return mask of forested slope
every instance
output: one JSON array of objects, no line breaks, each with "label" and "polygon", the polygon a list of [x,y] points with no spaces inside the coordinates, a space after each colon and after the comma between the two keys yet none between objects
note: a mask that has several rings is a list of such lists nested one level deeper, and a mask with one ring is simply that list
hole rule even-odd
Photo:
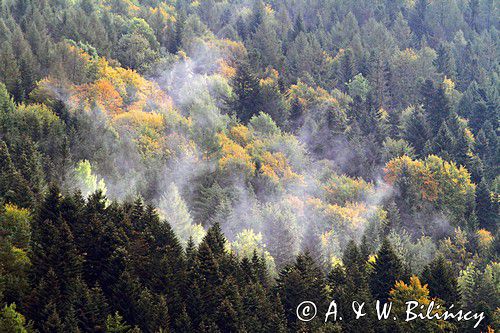
[{"label": "forested slope", "polygon": [[[500,325],[500,280],[498,220],[499,202],[499,110],[498,3],[493,0],[358,0],[199,1],[119,0],[0,0],[0,332],[459,332],[495,330]],[[395,314],[404,316],[404,300],[417,299],[426,304],[434,300],[443,307],[483,312],[486,318],[473,330],[474,322],[417,321],[377,321],[373,313],[356,321],[348,310],[352,301],[393,300]],[[297,319],[296,306],[304,300],[314,301],[324,314],[331,299],[337,300],[344,321],[324,323],[324,316],[305,323]]]}]

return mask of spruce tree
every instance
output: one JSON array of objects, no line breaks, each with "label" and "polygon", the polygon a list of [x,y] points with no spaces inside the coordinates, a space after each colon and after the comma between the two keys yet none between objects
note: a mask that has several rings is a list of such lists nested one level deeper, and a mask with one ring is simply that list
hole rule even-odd
[{"label": "spruce tree", "polygon": [[447,262],[443,256],[439,255],[428,265],[427,265],[422,273],[422,282],[428,285],[431,297],[436,297],[445,301],[447,305],[455,304],[456,307],[460,296],[458,290],[458,286],[455,272],[451,264]]},{"label": "spruce tree", "polygon": [[430,126],[427,121],[425,114],[421,108],[416,108],[411,114],[409,118],[404,125],[403,130],[403,138],[410,143],[416,152],[419,156],[423,156],[424,150],[427,142],[430,138]]},{"label": "spruce tree", "polygon": [[478,221],[479,227],[490,231],[494,233],[496,231],[498,223],[498,205],[495,205],[491,198],[491,193],[488,185],[484,179],[479,184],[476,190],[476,214]]},{"label": "spruce tree", "polygon": [[233,112],[245,123],[249,121],[252,117],[261,111],[260,94],[260,89],[258,80],[252,70],[248,61],[243,60],[238,63],[236,73],[232,81],[233,92],[235,97],[230,106]]},{"label": "spruce tree", "polygon": [[396,281],[404,279],[404,270],[402,262],[397,256],[391,246],[390,242],[386,239],[384,239],[378,252],[375,263],[373,265],[373,272],[370,277],[370,286],[374,299],[382,301],[387,299],[389,296],[389,292],[394,285]]},{"label": "spruce tree", "polygon": [[442,85],[436,87],[432,80],[427,79],[423,84],[421,88],[422,102],[430,124],[433,134],[436,134],[440,128],[444,120],[450,115],[451,111],[451,107],[448,98],[445,93],[444,88]]},{"label": "spruce tree", "polygon": [[348,331],[354,331],[373,332],[372,317],[373,313],[367,310],[367,315],[357,320],[351,309],[351,305],[354,299],[360,303],[365,302],[365,306],[372,305],[372,297],[369,285],[369,278],[367,268],[367,263],[355,242],[352,239],[347,245],[343,253],[342,261],[345,267],[345,297],[340,307],[343,309],[342,314],[344,328]]},{"label": "spruce tree", "polygon": [[[320,312],[324,309],[326,300],[325,296],[325,281],[323,273],[321,269],[309,254],[308,252],[298,255],[294,264],[283,268],[280,273],[277,282],[276,290],[281,297],[281,301],[283,305],[289,329],[296,330],[300,322],[296,315],[296,311],[297,307],[302,301],[307,300],[314,302]],[[318,328],[323,321],[317,318],[307,323],[308,327],[313,330]]]}]

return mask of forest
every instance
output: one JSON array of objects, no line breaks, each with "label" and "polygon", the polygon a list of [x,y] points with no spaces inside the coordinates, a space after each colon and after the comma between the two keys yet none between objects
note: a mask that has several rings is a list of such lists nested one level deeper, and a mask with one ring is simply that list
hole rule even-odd
[{"label": "forest", "polygon": [[[0,0],[0,333],[27,333],[306,332],[400,333],[413,332],[494,332],[500,329],[500,238],[499,229],[500,189],[500,89],[499,2],[494,0]],[[461,309],[485,314],[483,321],[431,320],[404,321],[408,300],[427,306],[435,304],[432,314]],[[299,318],[297,308],[302,301],[314,301],[319,315],[307,322]],[[391,319],[378,321],[374,305],[376,301],[392,303]],[[342,320],[324,320],[331,300],[335,300]],[[357,319],[351,308],[352,301],[365,302],[366,315]]]}]

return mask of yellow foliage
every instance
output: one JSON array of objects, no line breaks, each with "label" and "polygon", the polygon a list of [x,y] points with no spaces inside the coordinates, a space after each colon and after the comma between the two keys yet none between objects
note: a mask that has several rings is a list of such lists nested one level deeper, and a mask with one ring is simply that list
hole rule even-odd
[{"label": "yellow foliage", "polygon": [[260,171],[265,176],[269,177],[273,182],[277,183],[281,180],[285,182],[297,180],[297,181],[301,181],[304,177],[293,172],[285,157],[283,153],[279,152],[275,153],[271,153],[267,151],[261,155],[262,164]]},{"label": "yellow foliage", "polygon": [[217,135],[221,148],[221,152],[222,156],[219,160],[219,167],[224,170],[235,169],[247,175],[253,174],[255,170],[255,166],[250,155],[245,151],[245,149],[229,138],[225,135],[221,133],[217,134]]},{"label": "yellow foliage", "polygon": [[168,22],[174,23],[177,21],[176,20],[175,16],[171,14],[171,13],[175,12],[175,8],[173,6],[165,4],[162,4],[163,6],[153,8],[149,7],[150,14],[151,16],[156,15],[160,15],[164,20]]},{"label": "yellow foliage", "polygon": [[[393,312],[398,317],[405,317],[407,305],[406,302],[411,301],[416,301],[419,305],[412,311],[416,314],[420,313],[425,316],[432,300],[435,303],[430,314],[432,316],[437,314],[442,315],[446,309],[443,305],[443,301],[437,298],[431,298],[429,295],[429,290],[427,285],[423,285],[417,276],[413,275],[410,279],[409,285],[402,281],[397,281],[392,290],[391,288],[389,301],[393,303]],[[434,320],[414,321],[403,323],[404,327],[404,331],[413,332],[427,331],[438,332],[451,331],[453,325],[441,319],[439,320]]]},{"label": "yellow foliage", "polygon": [[270,4],[265,4],[265,11],[267,15],[272,15],[274,14],[274,10]]},{"label": "yellow foliage", "polygon": [[287,102],[291,103],[295,100],[298,100],[302,107],[306,108],[313,103],[319,104],[326,103],[338,106],[338,101],[333,97],[324,89],[320,87],[315,88],[311,87],[299,80],[296,85],[291,85],[287,93]]},{"label": "yellow foliage", "polygon": [[451,95],[455,87],[455,84],[453,80],[445,76],[443,82],[444,87],[446,95]]},{"label": "yellow foliage", "polygon": [[236,125],[230,129],[230,135],[231,139],[238,143],[238,144],[242,146],[246,146],[248,144],[250,137],[250,132],[248,128],[246,126],[242,125]]},{"label": "yellow foliage", "polygon": [[415,51],[415,50],[411,48],[408,48],[400,52],[401,54],[401,58],[406,59],[410,61],[414,61],[418,60],[418,55]]},{"label": "yellow foliage", "polygon": [[70,104],[78,106],[84,110],[89,111],[96,107],[97,107],[113,115],[118,114],[122,112],[123,100],[119,93],[109,81],[104,79],[101,79],[93,83],[86,84],[74,87],[73,94],[70,98]]},{"label": "yellow foliage", "polygon": [[128,112],[117,115],[112,119],[114,123],[120,126],[125,126],[131,129],[135,129],[143,126],[157,130],[161,130],[164,125],[164,119],[163,115],[157,113],[151,112],[133,111]]},{"label": "yellow foliage", "polygon": [[339,176],[335,174],[330,177],[322,187],[325,192],[325,199],[330,203],[334,203],[341,204],[348,201],[360,201],[367,195],[373,191],[373,185],[360,178],[351,178],[345,175]]},{"label": "yellow foliage", "polygon": [[397,306],[400,303],[404,303],[409,300],[413,300],[418,302],[419,304],[426,305],[430,303],[429,294],[429,290],[427,284],[423,285],[417,276],[414,275],[410,277],[410,282],[411,283],[407,284],[403,281],[396,281],[394,288],[390,290],[390,301],[395,302]]},{"label": "yellow foliage", "polygon": [[490,248],[490,247],[493,243],[494,239],[493,235],[488,231],[484,229],[481,229],[476,232],[476,235],[477,233],[479,247],[484,250]]},{"label": "yellow foliage", "polygon": [[236,74],[236,68],[230,66],[225,60],[221,59],[219,61],[220,74],[225,78],[229,79],[233,78]]},{"label": "yellow foliage", "polygon": [[[242,42],[235,41],[228,39],[213,39],[215,40],[210,40],[205,44],[210,48],[216,50],[218,54],[220,54],[222,61],[228,66],[233,68],[237,68],[237,61],[245,57],[247,53],[245,46]],[[219,72],[222,74],[222,71]]]}]

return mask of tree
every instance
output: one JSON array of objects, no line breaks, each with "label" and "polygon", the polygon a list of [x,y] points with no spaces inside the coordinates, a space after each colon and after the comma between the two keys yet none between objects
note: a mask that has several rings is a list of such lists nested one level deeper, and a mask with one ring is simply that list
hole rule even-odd
[{"label": "tree", "polygon": [[421,88],[422,102],[434,135],[438,132],[444,120],[450,115],[451,111],[451,107],[443,86],[439,85],[437,88],[431,80],[427,79],[423,84]]},{"label": "tree", "polygon": [[411,15],[409,23],[412,30],[415,34],[418,42],[420,42],[422,38],[427,34],[427,28],[425,20],[429,4],[428,0],[418,0],[415,4]]},{"label": "tree", "polygon": [[11,158],[8,147],[4,141],[0,140],[0,197],[7,202],[23,207],[29,207],[32,203],[34,196],[27,182],[16,168]]},{"label": "tree", "polygon": [[444,256],[439,255],[428,265],[426,267],[422,273],[422,282],[427,284],[431,295],[445,301],[449,305],[454,304],[456,305],[459,300],[459,296],[457,280],[452,265],[445,260]]},{"label": "tree", "polygon": [[455,80],[456,76],[456,65],[453,53],[451,48],[449,44],[442,43],[438,48],[437,53],[437,57],[435,61],[435,64],[439,72],[444,74],[449,79]]},{"label": "tree", "polygon": [[478,186],[476,192],[476,214],[478,221],[479,227],[495,232],[498,224],[498,208],[492,200],[491,191],[490,193],[489,187],[485,180],[482,180]]},{"label": "tree", "polygon": [[373,297],[377,300],[383,300],[389,297],[389,293],[395,282],[403,279],[405,271],[401,262],[393,250],[388,240],[385,238],[377,254],[376,260],[373,266],[373,272],[370,277],[370,285]]},{"label": "tree", "polygon": [[127,333],[131,332],[131,327],[123,322],[123,317],[117,312],[116,311],[114,315],[109,314],[106,320],[106,332],[115,333]]},{"label": "tree", "polygon": [[412,110],[412,111],[408,119],[404,122],[403,127],[403,138],[411,144],[415,150],[417,154],[423,157],[424,150],[427,142],[430,138],[430,126],[427,121],[424,111],[420,108],[416,108]]},{"label": "tree", "polygon": [[371,305],[373,300],[370,290],[369,283],[368,266],[366,260],[356,244],[352,239],[346,246],[342,259],[345,269],[345,274],[343,279],[345,279],[345,288],[339,306],[342,310],[338,312],[343,319],[343,325],[346,331],[357,331],[362,330],[365,332],[373,332],[374,329],[372,319],[373,312],[368,312],[367,315],[359,319],[355,319],[355,316],[351,310],[352,303],[353,299],[361,303],[365,302],[366,306]]},{"label": "tree", "polygon": [[[307,252],[297,256],[295,263],[285,267],[280,271],[277,283],[276,289],[280,296],[283,306],[289,329],[295,331],[299,326],[300,322],[297,317],[296,312],[297,307],[302,301],[307,300],[314,302],[318,308],[319,314],[326,307],[324,289],[325,283],[323,274],[321,270]],[[317,318],[307,323],[308,327],[313,330],[321,325],[322,321]]]},{"label": "tree", "polygon": [[346,85],[353,79],[356,74],[355,71],[356,71],[353,53],[351,49],[346,49],[340,60],[339,68],[340,84],[339,88],[345,92]]},{"label": "tree", "polygon": [[[423,316],[426,312],[432,300],[435,303],[434,308],[430,313],[431,315],[436,314],[442,314],[446,309],[443,305],[442,301],[438,299],[431,299],[427,285],[422,285],[421,281],[416,276],[412,276],[408,285],[402,281],[397,281],[390,293],[390,297],[389,301],[393,303],[393,308],[391,314],[395,314],[397,318],[406,318],[406,312],[407,306],[406,302],[411,301],[418,302],[417,307],[412,311],[417,314],[422,313]],[[453,325],[442,320],[431,320],[417,321],[402,322],[399,323],[400,329],[406,332],[414,332],[431,331],[445,327],[449,329],[454,327]]]},{"label": "tree", "polygon": [[6,304],[0,311],[0,331],[6,333],[26,333],[28,332],[26,324],[25,317],[21,314],[16,311],[16,304],[12,304],[8,306]]},{"label": "tree", "polygon": [[191,226],[193,222],[189,211],[187,206],[185,202],[181,196],[177,187],[174,183],[171,183],[167,190],[161,198],[159,204],[160,209],[163,211],[169,223],[173,227],[176,232],[183,240],[187,240],[190,234]]},{"label": "tree", "polygon": [[13,52],[11,42],[7,40],[2,43],[0,47],[0,82],[2,82],[10,93],[18,100],[22,99],[21,82],[21,75],[19,67],[15,56]]},{"label": "tree", "polygon": [[260,92],[259,83],[248,62],[243,60],[238,63],[236,73],[232,81],[232,85],[234,94],[234,98],[231,104],[232,111],[245,123],[249,121],[253,115],[257,114],[261,111]]},{"label": "tree", "polygon": [[157,53],[152,49],[148,40],[142,35],[138,33],[128,33],[130,34],[123,35],[118,42],[117,57],[124,66],[141,71],[143,71],[147,69],[157,57]]}]

